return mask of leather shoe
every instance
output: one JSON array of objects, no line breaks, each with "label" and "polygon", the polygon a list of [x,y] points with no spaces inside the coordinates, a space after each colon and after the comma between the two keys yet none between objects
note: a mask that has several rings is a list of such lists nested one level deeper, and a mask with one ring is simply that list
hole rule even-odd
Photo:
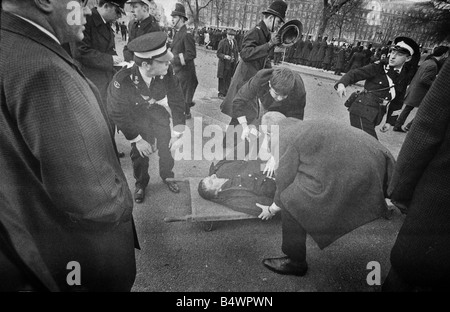
[{"label": "leather shoe", "polygon": [[169,190],[175,193],[179,193],[180,191],[179,187],[176,182],[172,181],[170,181],[164,180],[164,183],[168,186]]},{"label": "leather shoe", "polygon": [[125,153],[123,152],[119,152],[118,155],[119,158],[124,158],[125,157]]},{"label": "leather shoe", "polygon": [[285,256],[286,257],[264,259],[263,264],[270,270],[276,273],[286,275],[304,276],[308,270],[308,266],[306,261],[295,261],[290,259],[289,257]]},{"label": "leather shoe", "polygon": [[394,126],[393,129],[393,131],[400,132],[406,132],[403,128],[398,126]]},{"label": "leather shoe", "polygon": [[145,190],[141,188],[136,188],[134,195],[135,202],[138,203],[142,203],[144,199],[145,195]]}]

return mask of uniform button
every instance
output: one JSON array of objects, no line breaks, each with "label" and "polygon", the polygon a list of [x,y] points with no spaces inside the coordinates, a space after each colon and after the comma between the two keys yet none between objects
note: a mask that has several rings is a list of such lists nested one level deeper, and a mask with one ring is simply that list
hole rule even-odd
[{"label": "uniform button", "polygon": [[382,84],[381,80],[379,83],[380,84]]},{"label": "uniform button", "polygon": [[240,188],[242,185],[239,185]]},{"label": "uniform button", "polygon": [[249,178],[250,177],[253,175],[249,174]]}]

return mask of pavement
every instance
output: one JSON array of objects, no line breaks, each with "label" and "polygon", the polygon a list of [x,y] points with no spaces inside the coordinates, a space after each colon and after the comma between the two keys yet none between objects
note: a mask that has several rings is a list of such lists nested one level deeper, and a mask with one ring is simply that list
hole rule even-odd
[{"label": "pavement", "polygon": [[[196,222],[192,220],[169,223],[164,222],[164,218],[170,216],[185,216],[191,213],[191,201],[188,182],[180,182],[181,192],[177,194],[171,193],[158,176],[158,155],[150,156],[150,180],[145,200],[142,204],[135,204],[134,213],[141,250],[136,250],[137,275],[132,291],[139,292],[287,292],[378,292],[390,268],[389,253],[404,218],[396,208],[390,220],[380,219],[365,225],[342,237],[322,251],[308,236],[307,249],[308,273],[303,277],[277,275],[263,267],[261,260],[267,257],[281,256],[281,220],[277,217],[269,221],[262,221],[258,219],[212,222]],[[217,96],[217,79],[214,75],[218,64],[214,52],[198,46],[196,64],[200,83],[195,96],[196,105],[192,109],[193,119],[186,122],[193,133],[196,126],[203,131],[207,125],[217,125],[223,128],[229,123],[229,117],[220,113],[219,106],[221,101]],[[325,115],[329,118],[348,118],[348,114],[343,106],[343,100],[336,96],[332,87],[338,77],[331,73],[303,66],[284,63],[280,66],[288,66],[302,73],[308,97],[305,119]],[[177,178],[206,176],[211,162],[205,159],[176,161],[174,171]],[[134,180],[129,156],[130,146],[122,134],[116,134],[118,149],[127,153],[121,162],[132,193],[134,190]],[[380,136],[380,141],[388,147],[396,157],[405,136],[391,131]],[[380,279],[374,284],[367,280],[374,262],[379,264]],[[195,140],[194,145],[205,144],[209,138],[205,137],[201,143]],[[123,44],[118,38],[118,52]],[[200,121],[194,117],[203,117]]]}]

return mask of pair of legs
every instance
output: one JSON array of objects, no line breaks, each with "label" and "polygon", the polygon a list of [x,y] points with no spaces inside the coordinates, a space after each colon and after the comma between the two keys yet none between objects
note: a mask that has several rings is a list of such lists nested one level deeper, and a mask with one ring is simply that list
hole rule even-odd
[{"label": "pair of legs", "polygon": [[231,81],[233,75],[233,71],[231,69],[229,70],[224,70],[222,78],[218,78],[218,91],[219,95],[221,95],[225,97],[228,91]]}]

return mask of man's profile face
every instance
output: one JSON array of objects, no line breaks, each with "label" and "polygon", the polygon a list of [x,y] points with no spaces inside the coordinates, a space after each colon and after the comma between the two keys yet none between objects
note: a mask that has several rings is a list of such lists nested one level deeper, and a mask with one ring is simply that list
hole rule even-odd
[{"label": "man's profile face", "polygon": [[180,19],[182,19],[182,17],[180,16],[174,15],[176,16],[172,16],[172,25],[177,28],[181,27],[180,26]]},{"label": "man's profile face", "polygon": [[141,21],[145,19],[147,16],[148,10],[147,6],[140,3],[132,3],[132,7],[131,12],[134,17],[137,21]]},{"label": "man's profile face", "polygon": [[389,57],[389,66],[396,68],[403,66],[403,64],[411,59],[411,56],[407,53],[395,50],[392,50]]},{"label": "man's profile face", "polygon": [[[83,30],[85,29],[84,25],[86,24],[86,16],[91,14],[91,10],[86,6],[88,1],[84,0],[72,1],[74,0],[63,0],[59,1],[53,1],[54,10],[50,18],[52,26],[59,41],[63,43],[74,41],[81,41],[84,37]],[[73,5],[75,2],[76,6]]]},{"label": "man's profile face", "polygon": [[221,183],[216,174],[213,174],[213,175],[206,177],[203,180],[204,185],[207,190],[214,190],[217,192],[219,189],[221,185]]},{"label": "man's profile face", "polygon": [[105,14],[101,16],[105,19],[106,22],[114,22],[121,17],[122,14],[120,10],[117,6],[109,4],[104,4],[104,10]]},{"label": "man's profile face", "polygon": [[152,64],[149,64],[145,63],[145,67],[147,71],[147,75],[150,77],[159,76],[163,76],[167,74],[170,63],[170,61],[163,61],[153,60]]}]

